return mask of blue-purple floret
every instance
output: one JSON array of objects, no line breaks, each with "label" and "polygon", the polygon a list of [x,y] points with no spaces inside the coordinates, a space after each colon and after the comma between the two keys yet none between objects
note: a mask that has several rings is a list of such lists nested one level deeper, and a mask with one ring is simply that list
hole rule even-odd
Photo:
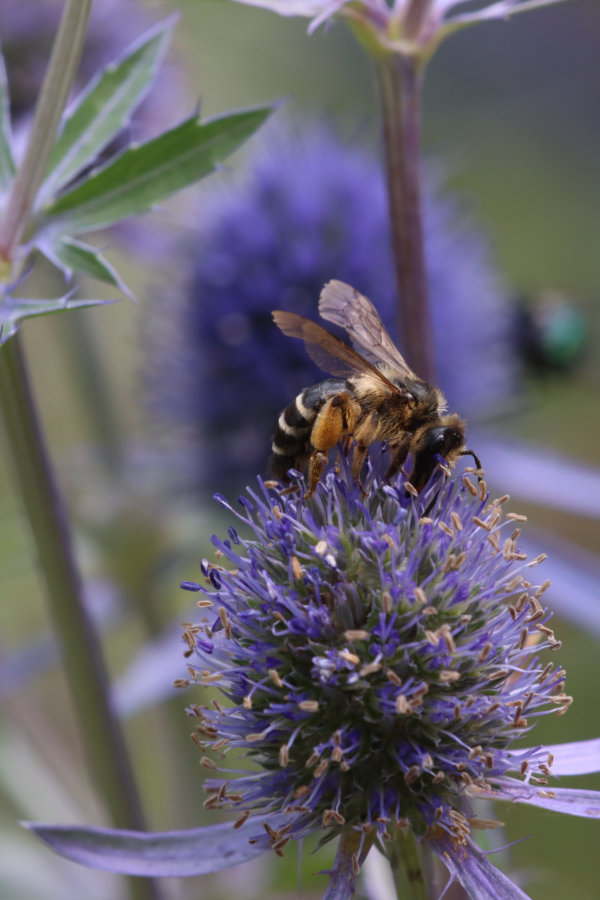
[{"label": "blue-purple floret", "polygon": [[559,646],[547,622],[549,615],[538,602],[545,586],[530,581],[539,560],[526,560],[518,547],[518,516],[503,514],[503,501],[490,501],[484,483],[471,474],[438,475],[417,498],[407,493],[402,476],[393,486],[384,482],[375,459],[363,490],[350,479],[344,460],[339,475],[330,470],[309,503],[300,492],[286,495],[261,481],[235,509],[219,498],[241,523],[249,538],[230,528],[228,540],[213,539],[224,566],[202,563],[207,584],[185,585],[200,592],[214,605],[195,637],[195,664],[198,682],[217,683],[231,705],[194,706],[188,711],[198,718],[198,743],[222,759],[233,747],[259,767],[252,774],[227,768],[227,778],[207,781],[210,807],[287,814],[286,840],[323,826],[333,835],[342,827],[374,826],[385,841],[390,820],[410,825],[421,836],[435,825],[456,838],[456,811],[468,812],[468,796],[494,785],[494,780],[522,765],[528,779],[545,760],[536,750],[517,758],[509,745],[529,730],[536,716],[562,710],[564,670],[551,667],[539,654]]}]

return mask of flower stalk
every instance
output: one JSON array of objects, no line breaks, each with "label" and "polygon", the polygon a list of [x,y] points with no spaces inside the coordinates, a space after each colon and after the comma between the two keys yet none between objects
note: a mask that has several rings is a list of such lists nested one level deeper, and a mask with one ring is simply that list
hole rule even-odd
[{"label": "flower stalk", "polygon": [[[93,779],[115,825],[127,828],[144,828],[144,820],[122,731],[110,700],[109,683],[98,639],[85,606],[83,585],[76,564],[64,506],[46,449],[28,378],[19,335],[4,344],[0,356],[0,403],[17,480],[36,546],[57,635],[60,640],[65,669]],[[132,895],[142,900],[156,896],[150,882],[132,882]]]},{"label": "flower stalk", "polygon": [[411,58],[388,53],[374,58],[382,117],[384,150],[395,269],[400,304],[398,322],[409,364],[430,384],[436,381],[427,285],[420,168],[421,164],[421,103],[423,74],[418,62]]},{"label": "flower stalk", "polygon": [[[16,335],[4,344],[0,353],[0,402],[18,486],[31,527],[80,729],[93,779],[115,825],[128,828],[144,828],[144,819],[122,730],[111,701],[109,682],[99,641],[85,606],[83,584],[75,559],[65,506],[50,460],[33,396],[20,336]],[[0,255],[6,275],[15,279],[21,262],[15,259],[41,184],[58,127],[81,56],[92,0],[67,0],[38,102],[23,162],[14,179],[0,226]],[[144,900],[158,896],[153,881],[131,881],[131,896]]]},{"label": "flower stalk", "polygon": [[402,28],[404,34],[407,40],[416,40],[422,28],[434,6],[435,0],[412,0],[407,7],[403,17]]},{"label": "flower stalk", "polygon": [[399,897],[406,897],[410,900],[429,900],[430,895],[427,887],[422,860],[414,833],[410,828],[395,828],[395,840],[397,855],[397,864],[391,868]]},{"label": "flower stalk", "polygon": [[55,39],[45,79],[39,96],[23,162],[16,175],[9,195],[5,212],[0,223],[0,256],[9,272],[15,251],[23,235],[40,185],[43,179],[58,127],[81,57],[92,0],[68,0]]}]

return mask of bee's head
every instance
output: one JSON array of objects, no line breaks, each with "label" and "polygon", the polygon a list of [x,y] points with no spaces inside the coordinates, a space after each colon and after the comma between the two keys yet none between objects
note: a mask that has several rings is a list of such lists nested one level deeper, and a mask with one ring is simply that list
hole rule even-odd
[{"label": "bee's head", "polygon": [[431,427],[425,431],[421,445],[421,451],[433,455],[440,455],[451,464],[455,463],[459,451],[464,447],[465,437],[465,422],[455,414],[442,417],[439,424]]},{"label": "bee's head", "polygon": [[442,417],[437,424],[423,429],[416,437],[413,447],[414,465],[410,481],[418,491],[422,490],[429,479],[438,462],[438,458],[442,457],[450,466],[454,465],[464,449],[465,441],[465,422],[455,414]]}]

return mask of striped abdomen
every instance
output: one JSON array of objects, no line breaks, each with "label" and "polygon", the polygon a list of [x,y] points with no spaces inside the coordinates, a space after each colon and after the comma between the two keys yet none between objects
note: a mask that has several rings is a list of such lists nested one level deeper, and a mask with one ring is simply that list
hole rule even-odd
[{"label": "striped abdomen", "polygon": [[283,482],[288,481],[287,473],[290,468],[302,469],[306,463],[311,452],[311,431],[318,413],[326,400],[339,393],[352,391],[352,387],[346,380],[339,378],[330,378],[304,389],[287,408],[280,414],[272,445],[272,453],[269,463],[269,470],[272,476]]}]

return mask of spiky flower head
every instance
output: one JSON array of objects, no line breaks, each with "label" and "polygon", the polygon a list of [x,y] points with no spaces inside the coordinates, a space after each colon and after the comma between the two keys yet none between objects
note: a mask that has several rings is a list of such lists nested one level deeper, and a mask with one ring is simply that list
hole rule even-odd
[{"label": "spiky flower head", "polygon": [[[194,432],[194,453],[204,483],[235,483],[239,489],[265,467],[278,414],[302,388],[326,377],[309,359],[301,344],[285,337],[272,325],[271,310],[280,308],[318,319],[317,304],[322,285],[333,277],[348,282],[371,299],[393,337],[397,335],[397,298],[391,253],[387,199],[378,159],[357,144],[349,145],[324,126],[307,124],[304,128],[271,131],[239,178],[209,189],[203,198],[201,226],[187,257],[189,282],[178,298],[169,293],[169,334],[164,331],[165,311],[160,312],[148,369],[149,399],[157,418],[173,426],[184,425]],[[439,382],[452,408],[472,421],[506,406],[518,378],[513,352],[512,313],[502,281],[493,265],[488,244],[463,204],[439,189],[439,180],[431,170],[426,179],[425,230],[432,315]]]},{"label": "spiky flower head", "polygon": [[[246,538],[230,527],[228,540],[213,539],[223,564],[202,563],[206,584],[186,583],[183,587],[203,593],[198,606],[207,610],[205,622],[186,631],[193,680],[221,687],[227,704],[193,705],[188,712],[198,720],[195,736],[207,768],[224,767],[228,775],[208,780],[209,808],[233,808],[244,822],[250,813],[272,814],[279,825],[268,833],[276,850],[289,840],[323,828],[327,839],[339,833],[377,836],[384,847],[398,829],[410,829],[441,853],[470,847],[470,827],[482,824],[470,813],[469,798],[504,791],[515,771],[536,785],[547,783],[548,755],[538,749],[517,752],[510,748],[543,714],[565,711],[571,700],[564,694],[564,672],[546,657],[559,647],[540,599],[546,585],[537,583],[534,573],[542,557],[528,561],[518,547],[521,516],[503,511],[503,498],[491,501],[483,481],[470,474],[436,477],[417,497],[401,476],[395,484],[384,483],[379,459],[370,463],[364,491],[352,481],[344,459],[339,472],[329,471],[310,503],[302,500],[302,478],[298,475],[300,493],[283,495],[268,483],[240,498],[239,512],[218,498],[241,521]],[[225,761],[231,751],[258,765],[258,771],[236,771]]]}]

